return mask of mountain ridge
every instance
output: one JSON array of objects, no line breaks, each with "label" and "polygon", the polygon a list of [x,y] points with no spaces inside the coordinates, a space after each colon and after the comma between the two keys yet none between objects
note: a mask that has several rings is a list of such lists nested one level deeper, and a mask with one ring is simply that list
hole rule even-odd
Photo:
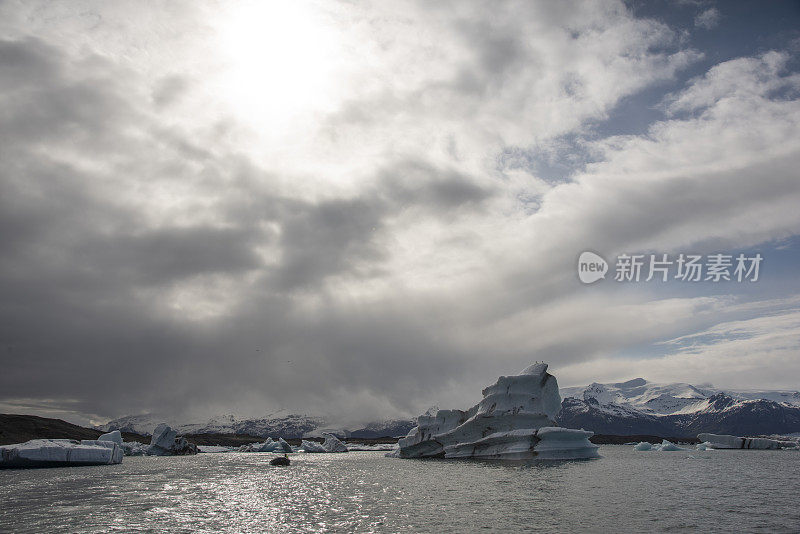
[{"label": "mountain ridge", "polygon": [[721,390],[709,385],[696,386],[686,383],[658,384],[638,378],[625,382],[603,384],[593,383],[584,387],[562,388],[562,408],[558,416],[559,424],[575,428],[582,428],[605,434],[653,434],[691,437],[700,432],[706,432],[747,436],[791,433],[800,431],[800,392],[789,390]]},{"label": "mountain ridge", "polygon": [[[586,386],[559,388],[563,403],[556,420],[565,427],[591,430],[599,434],[620,435],[648,434],[652,435],[693,437],[700,432],[746,435],[776,434],[800,432],[800,392],[791,390],[722,390],[707,384],[697,386],[687,383],[653,383],[640,377],[623,382],[590,384]],[[292,413],[284,409],[256,418],[239,418],[231,414],[213,417],[204,422],[187,423],[156,414],[145,414],[121,417],[98,427],[102,431],[118,430],[149,435],[157,424],[164,421],[183,434],[244,434],[263,438],[280,436],[286,438],[318,437],[323,432],[355,438],[402,437],[417,424],[413,419],[388,419],[360,425],[344,425],[322,416]]]}]

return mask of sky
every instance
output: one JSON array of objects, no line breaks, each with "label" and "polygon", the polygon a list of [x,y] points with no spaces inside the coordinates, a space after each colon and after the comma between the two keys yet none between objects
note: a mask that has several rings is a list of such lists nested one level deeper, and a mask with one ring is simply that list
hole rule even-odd
[{"label": "sky", "polygon": [[[8,2],[0,6],[0,411],[56,416],[88,425],[129,414],[156,412],[192,421],[227,412],[250,418],[280,409],[356,422],[417,415],[431,405],[466,408],[478,401],[481,388],[536,361],[546,361],[563,387],[644,377],[652,381],[710,383],[722,388],[797,389],[800,385],[800,170],[800,3],[792,1],[763,3],[694,1],[390,2],[300,1]],[[758,279],[707,281],[615,281],[617,257],[624,255],[761,256]],[[578,277],[578,257],[591,250],[609,263],[607,277],[586,285]]]}]

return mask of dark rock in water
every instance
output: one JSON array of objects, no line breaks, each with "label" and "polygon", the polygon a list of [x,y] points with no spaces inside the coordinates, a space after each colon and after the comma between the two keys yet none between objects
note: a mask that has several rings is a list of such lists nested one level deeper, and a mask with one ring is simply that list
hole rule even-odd
[{"label": "dark rock in water", "polygon": [[275,458],[270,461],[270,465],[282,466],[286,466],[290,465],[290,461],[289,458],[284,456],[285,457],[279,457]]}]

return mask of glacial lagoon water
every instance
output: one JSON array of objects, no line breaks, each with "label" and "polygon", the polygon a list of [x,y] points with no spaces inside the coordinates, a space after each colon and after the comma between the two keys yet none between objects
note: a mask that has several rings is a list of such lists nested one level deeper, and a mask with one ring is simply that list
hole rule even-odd
[{"label": "glacial lagoon water", "polygon": [[470,461],[392,459],[379,452],[355,452],[344,454],[294,454],[291,467],[271,467],[269,453],[202,454],[190,457],[127,457],[121,465],[49,469],[0,471],[0,531],[5,532],[402,532],[707,532],[800,532],[800,451],[712,451],[634,452],[631,446],[601,446],[601,460],[525,465]]}]

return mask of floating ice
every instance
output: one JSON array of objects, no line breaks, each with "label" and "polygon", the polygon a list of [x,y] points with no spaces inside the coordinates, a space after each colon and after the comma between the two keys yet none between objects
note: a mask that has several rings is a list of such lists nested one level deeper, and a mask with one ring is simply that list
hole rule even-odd
[{"label": "floating ice", "polygon": [[158,455],[167,455],[174,444],[178,432],[174,430],[165,423],[160,423],[154,430],[152,435],[150,444],[151,454]]},{"label": "floating ice", "polygon": [[640,442],[634,446],[634,450],[639,451],[650,451],[652,448],[652,444],[648,442],[642,441],[644,442]]},{"label": "floating ice", "polygon": [[785,445],[790,443],[766,438],[754,438],[738,437],[730,435],[721,435],[702,433],[697,438],[704,442],[709,442],[710,446],[715,449],[758,449],[773,450],[780,449]]},{"label": "floating ice", "polygon": [[135,441],[133,442],[123,442],[122,445],[123,451],[125,456],[140,456],[147,455],[149,446],[139,442]]},{"label": "floating ice", "polygon": [[483,400],[468,410],[431,410],[418,417],[418,425],[398,442],[399,448],[397,455],[403,458],[424,457],[512,459],[581,459],[598,457],[597,446],[588,441],[593,432],[556,427],[554,419],[560,408],[561,401],[555,377],[547,373],[547,363],[536,363],[514,376],[501,376],[496,383],[483,390]]},{"label": "floating ice", "polygon": [[347,443],[347,447],[349,452],[358,451],[395,451],[399,449],[397,443],[379,443],[370,445],[368,444],[361,444]]},{"label": "floating ice", "polygon": [[253,443],[240,446],[238,450],[240,452],[271,452],[288,453],[293,452],[291,445],[286,442],[283,438],[278,438],[278,440],[272,440],[271,438],[267,438],[263,443]]},{"label": "floating ice", "polygon": [[282,447],[278,441],[274,441],[268,437],[264,442],[258,443],[252,443],[243,445],[239,447],[239,452],[273,452],[277,450]]},{"label": "floating ice", "polygon": [[119,430],[115,430],[105,434],[100,435],[97,439],[97,441],[109,441],[119,444],[117,445],[122,445],[123,441],[121,434]]},{"label": "floating ice", "polygon": [[312,441],[302,440],[300,447],[303,450],[308,453],[324,453],[329,452],[322,446],[324,445]]},{"label": "floating ice", "polygon": [[663,451],[679,451],[686,450],[684,449],[665,439],[666,440],[663,440],[661,445],[659,446],[658,450]]},{"label": "floating ice", "polygon": [[198,450],[196,445],[190,443],[183,437],[177,437],[177,431],[174,430],[165,423],[160,423],[154,430],[151,439],[150,445],[147,449],[146,454],[158,456],[185,455],[197,454]]},{"label": "floating ice", "polygon": [[198,453],[225,453],[230,452],[235,449],[227,446],[207,445],[198,445]]},{"label": "floating ice", "polygon": [[325,440],[322,446],[326,452],[333,453],[348,452],[347,446],[343,443],[336,437],[330,434],[325,436]]},{"label": "floating ice", "polygon": [[[335,436],[331,434],[326,434],[324,443],[320,444],[316,442],[303,440],[301,443],[300,448],[306,452],[313,453],[331,453],[348,452],[348,447]],[[358,450],[385,450],[387,449],[364,448]]]},{"label": "floating ice", "polygon": [[86,465],[99,465],[118,464],[122,462],[123,454],[122,447],[112,441],[84,440],[80,442],[66,439],[37,439],[18,444],[0,446],[0,467],[48,467]]}]

